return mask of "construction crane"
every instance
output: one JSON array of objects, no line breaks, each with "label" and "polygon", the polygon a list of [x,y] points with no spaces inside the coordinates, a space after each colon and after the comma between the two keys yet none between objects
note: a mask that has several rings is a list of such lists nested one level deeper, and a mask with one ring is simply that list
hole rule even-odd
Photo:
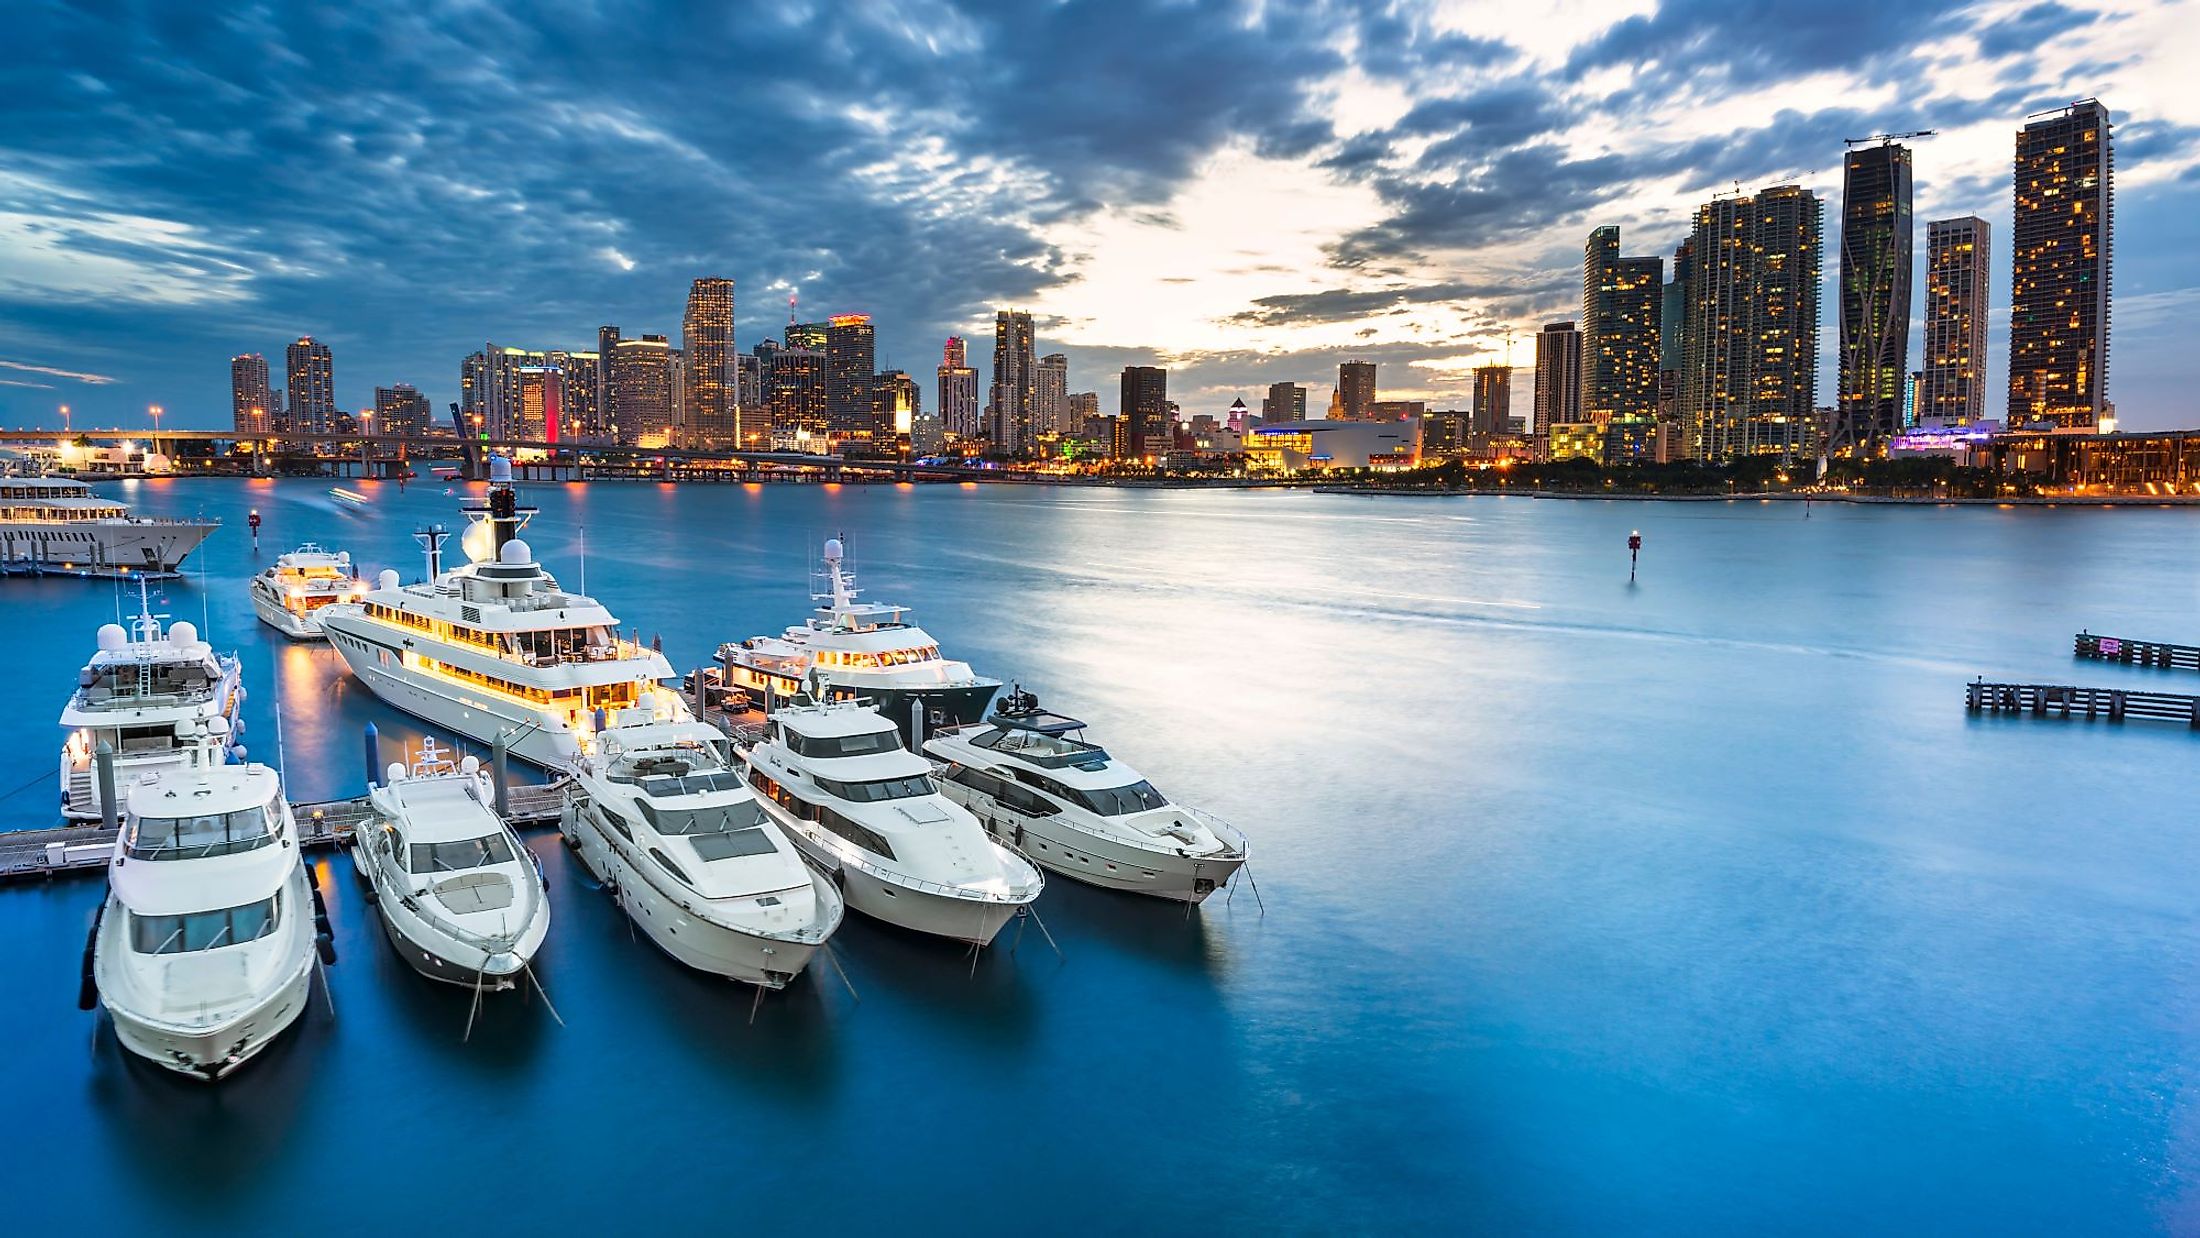
[{"label": "construction crane", "polygon": [[1937,135],[1936,129],[1909,132],[1876,134],[1866,137],[1845,139],[1845,146],[1852,148],[1856,146],[1873,142],[1888,144],[1898,141],[1933,137]]}]

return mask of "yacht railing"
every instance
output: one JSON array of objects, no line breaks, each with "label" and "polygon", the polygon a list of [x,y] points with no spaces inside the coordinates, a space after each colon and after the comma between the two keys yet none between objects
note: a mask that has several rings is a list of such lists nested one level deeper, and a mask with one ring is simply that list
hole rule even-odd
[{"label": "yacht railing", "polygon": [[707,905],[739,899],[750,902],[762,893],[780,893],[771,891],[728,896],[724,899],[714,899],[674,879],[675,887],[668,887],[657,879],[663,868],[652,864],[645,864],[641,855],[628,853],[639,846],[622,838],[618,833],[599,824],[598,831],[608,847],[622,858],[635,873],[688,915],[721,928],[759,938],[803,945],[822,942],[831,933],[829,928],[814,924],[783,930],[747,924],[713,916],[714,907],[699,909],[688,901],[688,894],[700,899]]},{"label": "yacht railing", "polygon": [[[990,904],[1023,902],[1035,897],[1043,890],[1044,877],[1034,865],[1035,879],[1028,883],[1010,886],[1003,894],[924,879],[882,866],[861,854],[849,858],[840,848],[827,843],[828,848],[843,866],[855,868],[877,879],[901,888],[967,901]],[[841,841],[815,823],[795,818],[795,828],[813,827],[833,842]],[[767,798],[760,797],[759,802],[773,808],[780,807]],[[1026,858],[1013,848],[1003,848],[1020,859]]]}]

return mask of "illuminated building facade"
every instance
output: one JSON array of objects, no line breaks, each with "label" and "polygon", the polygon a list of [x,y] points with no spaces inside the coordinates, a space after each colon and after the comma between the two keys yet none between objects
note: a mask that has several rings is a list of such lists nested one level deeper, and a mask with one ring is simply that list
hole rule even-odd
[{"label": "illuminated building facade", "polygon": [[2012,429],[2036,425],[2084,429],[2097,427],[2106,409],[2112,270],[2113,214],[2113,160],[2110,113],[2098,100],[2088,99],[2035,120],[2017,134],[2014,174],[2013,273],[2007,422]]},{"label": "illuminated building facade", "polygon": [[1332,417],[1350,420],[1366,420],[1374,416],[1373,407],[1377,399],[1377,363],[1356,360],[1341,363],[1339,367],[1339,381],[1332,400]]},{"label": "illuminated building facade", "polygon": [[332,353],[328,346],[310,337],[303,337],[287,347],[287,430],[306,433],[332,433],[339,427],[334,393]]},{"label": "illuminated building facade", "polygon": [[1151,366],[1127,366],[1121,371],[1120,414],[1126,427],[1128,456],[1139,458],[1162,455],[1172,448],[1173,436],[1166,390],[1167,370]]},{"label": "illuminated building facade", "polygon": [[825,345],[827,417],[829,429],[835,432],[857,432],[872,427],[871,393],[875,371],[875,331],[869,314],[840,314],[828,318]]},{"label": "illuminated building facade", "polygon": [[398,436],[424,436],[431,432],[433,417],[426,397],[411,384],[397,384],[392,386],[376,388],[373,427],[378,434]]},{"label": "illuminated building facade", "polygon": [[1606,422],[1615,417],[1653,416],[1656,405],[1664,276],[1662,258],[1620,256],[1618,228],[1601,226],[1592,232],[1584,249],[1581,331],[1581,418]]},{"label": "illuminated building facade", "polygon": [[825,436],[829,425],[826,394],[826,357],[822,351],[790,346],[775,350],[760,360],[770,441],[776,445]]},{"label": "illuminated building facade", "polygon": [[989,396],[986,432],[996,453],[1011,457],[1022,454],[1031,435],[1033,409],[1036,397],[1035,348],[1032,318],[1028,312],[1002,310],[996,312],[992,381]]},{"label": "illuminated building facade", "polygon": [[1066,355],[1057,353],[1038,358],[1034,370],[1032,426],[1035,435],[1061,435],[1071,431],[1068,403],[1068,360]]},{"label": "illuminated building facade", "polygon": [[1420,420],[1378,421],[1329,419],[1256,426],[1241,439],[1248,471],[1289,474],[1313,470],[1348,468],[1403,469],[1418,463],[1421,440]]},{"label": "illuminated building facade", "polygon": [[1849,150],[1845,160],[1839,281],[1840,312],[1837,402],[1838,445],[1872,452],[1902,430],[1903,385],[1907,372],[1913,274],[1912,157],[1909,148],[1891,141]]},{"label": "illuminated building facade", "polygon": [[734,280],[707,276],[693,280],[683,320],[684,377],[681,420],[688,446],[706,448],[732,445],[738,442],[739,385],[734,332],[735,294]]},{"label": "illuminated building facade", "polygon": [[1766,454],[1790,458],[1817,454],[1820,419],[1815,410],[1822,258],[1823,205],[1810,191],[1791,185],[1765,189],[1754,196],[1720,197],[1698,208],[1694,221],[1681,372],[1675,398],[1683,456],[1711,461]]},{"label": "illuminated building facade", "polygon": [[1547,454],[1550,432],[1555,425],[1580,422],[1582,338],[1573,320],[1547,323],[1537,334],[1535,349],[1535,373],[1533,393],[1533,432],[1540,450]]},{"label": "illuminated building facade", "polygon": [[962,337],[946,338],[941,364],[936,371],[939,420],[943,434],[959,439],[974,439],[981,436],[977,373],[968,363],[966,342]]},{"label": "illuminated building facade", "polygon": [[1482,436],[1509,432],[1511,420],[1511,405],[1510,394],[1512,367],[1505,365],[1488,365],[1474,368],[1473,374],[1472,433]]},{"label": "illuminated building facade", "polygon": [[616,343],[609,365],[611,395],[619,420],[619,441],[643,447],[672,447],[677,421],[675,354],[664,335],[644,335],[638,339],[622,339]]},{"label": "illuminated building facade", "polygon": [[1594,422],[1555,423],[1550,429],[1547,459],[1555,461],[1573,458],[1581,458],[1602,463],[1607,427]]},{"label": "illuminated building facade", "polygon": [[287,418],[274,405],[270,386],[269,369],[264,355],[253,353],[232,357],[233,430],[239,435],[262,434],[283,428]]}]

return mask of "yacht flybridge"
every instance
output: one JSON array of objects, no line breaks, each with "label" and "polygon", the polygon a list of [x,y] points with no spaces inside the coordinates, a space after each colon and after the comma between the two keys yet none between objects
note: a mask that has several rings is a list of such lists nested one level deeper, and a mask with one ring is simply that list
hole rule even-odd
[{"label": "yacht flybridge", "polygon": [[217,656],[188,621],[163,627],[164,616],[152,614],[146,586],[140,579],[140,611],[127,631],[118,623],[99,627],[96,652],[78,674],[78,683],[58,719],[68,733],[58,761],[63,816],[76,820],[100,819],[104,807],[93,758],[103,741],[114,751],[114,782],[119,801],[137,779],[156,772],[217,768],[230,757],[244,728],[236,715],[244,696],[234,655]]},{"label": "yacht flybridge", "polygon": [[294,640],[307,641],[326,639],[320,621],[320,609],[332,604],[357,601],[366,590],[346,552],[332,552],[312,542],[280,556],[275,564],[254,576],[249,589],[258,619]]},{"label": "yacht flybridge", "polygon": [[275,771],[258,764],[161,772],[133,785],[109,870],[110,893],[93,932],[93,981],[124,1048],[160,1066],[210,1081],[224,1076],[268,1046],[305,1008],[316,946],[316,912],[292,817]]},{"label": "yacht flybridge", "polygon": [[599,720],[615,710],[673,722],[693,718],[683,699],[661,685],[674,674],[662,654],[618,634],[618,620],[593,598],[564,590],[517,535],[535,509],[520,506],[511,485],[509,461],[496,457],[487,500],[464,505],[472,524],[463,540],[470,562],[445,572],[440,566],[441,528],[422,532],[429,567],[424,583],[400,587],[395,571],[380,572],[377,586],[358,602],[324,607],[322,625],[354,675],[385,701],[442,729],[487,744],[503,737],[512,753],[545,768],[562,772],[574,757],[591,750]]},{"label": "yacht flybridge", "polygon": [[770,989],[783,988],[802,972],[843,920],[844,901],[831,880],[805,863],[799,850],[769,821],[727,751],[726,738],[712,727],[692,720],[657,722],[644,718],[627,725],[621,719],[599,734],[595,751],[576,760],[561,819],[560,830],[592,874],[612,891],[622,911],[665,952],[688,966]]},{"label": "yacht flybridge", "polygon": [[851,908],[901,927],[983,946],[990,943],[1008,920],[1039,897],[1044,878],[1027,860],[990,837],[970,813],[940,793],[927,760],[903,748],[894,725],[861,700],[814,702],[805,696],[771,714],[764,738],[744,754],[766,812],[813,862],[838,879]]},{"label": "yacht flybridge", "polygon": [[[822,603],[803,626],[787,628],[780,637],[761,636],[719,646],[717,667],[699,671],[708,685],[720,686],[759,706],[783,700],[816,685],[809,678],[814,668],[830,699],[870,698],[880,713],[893,721],[907,743],[919,742],[911,721],[920,710],[928,728],[977,721],[1001,685],[999,680],[976,675],[967,663],[945,659],[933,637],[909,621],[908,607],[859,601],[854,571],[848,566],[840,537],[824,543],[821,570],[813,576],[813,600]],[[736,697],[728,706],[737,711],[742,702]]]},{"label": "yacht flybridge", "polygon": [[390,764],[383,783],[369,790],[374,820],[356,830],[351,849],[356,868],[371,889],[388,936],[405,962],[428,978],[483,991],[514,989],[548,933],[551,912],[542,875],[513,829],[495,812],[488,779],[475,756],[456,764],[429,737],[410,766]]},{"label": "yacht flybridge", "polygon": [[984,724],[938,732],[925,743],[925,752],[941,763],[945,794],[976,815],[989,831],[1047,869],[1089,884],[1196,904],[1227,883],[1249,858],[1245,836],[1208,813],[1172,803],[1138,772],[1082,738],[1083,722],[1043,711],[1034,695],[1013,690]]}]

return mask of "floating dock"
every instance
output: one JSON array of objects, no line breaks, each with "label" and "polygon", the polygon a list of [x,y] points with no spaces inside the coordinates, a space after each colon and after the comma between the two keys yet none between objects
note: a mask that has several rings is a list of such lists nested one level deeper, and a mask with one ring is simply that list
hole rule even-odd
[{"label": "floating dock", "polygon": [[[116,832],[97,823],[0,832],[0,882],[48,877],[63,871],[103,869],[113,854]],[[348,841],[357,827],[374,815],[366,796],[348,799],[293,802],[291,807],[297,822],[301,847],[308,850],[326,849]],[[507,818],[516,830],[555,826],[561,811],[567,778],[548,783],[514,786],[507,791]]]},{"label": "floating dock", "polygon": [[2103,719],[2114,722],[2138,718],[2178,722],[2200,731],[2200,695],[2136,691],[2087,686],[2008,683],[1991,683],[1980,679],[1966,685],[1966,709],[1973,714],[2028,714],[2040,717]]},{"label": "floating dock", "polygon": [[2079,632],[2074,639],[2074,655],[2080,659],[2168,669],[2186,669],[2200,671],[2200,647],[2095,635],[2088,632]]}]

